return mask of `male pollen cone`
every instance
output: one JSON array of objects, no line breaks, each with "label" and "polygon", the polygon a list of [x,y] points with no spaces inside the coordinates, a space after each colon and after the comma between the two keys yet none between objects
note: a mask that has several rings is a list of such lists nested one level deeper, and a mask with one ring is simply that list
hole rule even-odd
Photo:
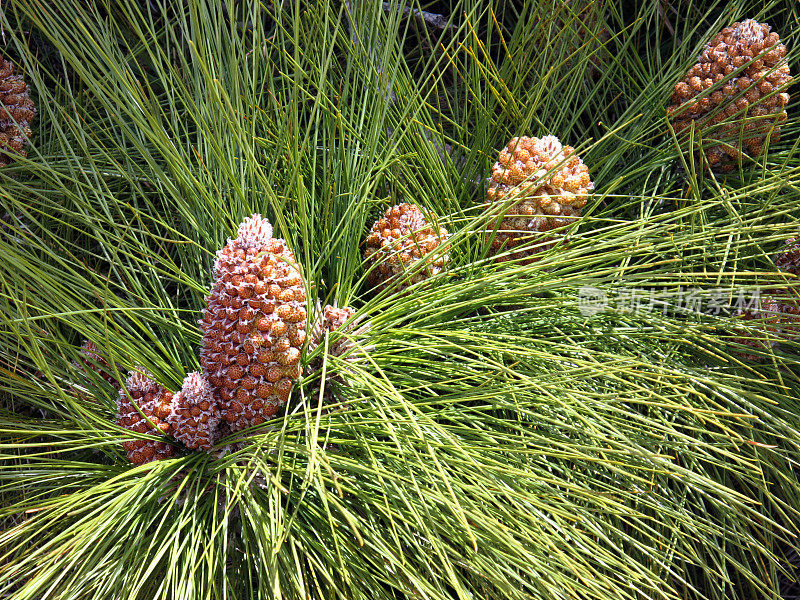
[{"label": "male pollen cone", "polygon": [[14,67],[12,62],[0,58],[0,166],[4,166],[13,161],[13,155],[26,156],[25,146],[33,133],[29,126],[36,114],[34,103],[30,96],[30,89],[22,76],[14,73]]},{"label": "male pollen cone", "polygon": [[[530,243],[532,236],[565,226],[580,215],[594,186],[586,166],[572,147],[562,145],[556,136],[541,137],[513,137],[500,153],[492,171],[491,184],[487,191],[487,199],[491,210],[502,216],[499,221],[490,221],[486,234],[489,238],[492,234],[491,252],[496,253]],[[553,236],[541,236],[540,241],[545,243],[523,249],[501,257],[496,260],[522,259],[526,263],[533,262],[538,253],[555,245]]]},{"label": "male pollen cone", "polygon": [[204,377],[210,386],[224,418],[234,431],[261,424],[276,414],[288,399],[294,383],[301,376],[300,357],[306,334],[306,297],[304,285],[294,257],[284,240],[272,237],[272,226],[256,213],[241,224],[237,236],[218,252],[214,270],[215,281],[207,302],[207,308],[200,323],[203,337],[200,359]]},{"label": "male pollen cone", "polygon": [[789,94],[784,92],[793,81],[786,59],[787,51],[776,32],[771,32],[769,25],[748,19],[725,28],[707,44],[699,57],[698,61],[675,86],[667,112],[676,133],[682,140],[687,138],[693,122],[697,131],[710,141],[703,149],[710,169],[723,173],[732,171],[744,150],[754,159],[764,152],[767,135],[774,142],[780,140],[780,127],[787,119],[785,108],[789,101]]}]

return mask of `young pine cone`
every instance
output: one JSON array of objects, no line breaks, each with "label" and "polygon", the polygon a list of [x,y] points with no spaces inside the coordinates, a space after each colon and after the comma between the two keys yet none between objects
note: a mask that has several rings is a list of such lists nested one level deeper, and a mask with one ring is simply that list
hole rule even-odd
[{"label": "young pine cone", "polygon": [[[352,321],[344,328],[345,323],[356,313],[355,309],[350,307],[340,308],[326,304],[314,325],[310,338],[308,351],[311,352],[324,342],[325,334],[339,331],[350,334],[363,334],[369,331],[370,323],[360,324],[363,316]],[[352,341],[346,337],[342,336],[337,339],[332,338],[327,353],[333,356],[357,360],[358,356],[350,356],[357,347]]]},{"label": "young pine cone", "polygon": [[[611,62],[611,55],[605,47],[610,38],[610,33],[605,24],[605,18],[609,13],[606,0],[564,0],[563,4],[554,6],[542,5],[548,16],[538,24],[545,34],[544,44],[553,44],[552,32],[553,26],[557,32],[556,43],[561,42],[565,53],[569,56],[589,56],[587,75],[593,79],[598,79]],[[571,68],[574,59],[568,58],[565,64]]]},{"label": "young pine cone", "polygon": [[369,283],[380,290],[390,287],[402,290],[442,271],[449,258],[449,254],[440,252],[433,256],[427,256],[448,239],[448,232],[444,228],[431,225],[418,207],[407,203],[402,203],[388,209],[382,218],[375,222],[366,241],[365,259]]},{"label": "young pine cone", "polygon": [[260,424],[275,415],[288,398],[294,383],[301,375],[300,355],[306,336],[306,297],[303,281],[292,254],[284,240],[272,238],[272,226],[257,214],[246,219],[239,228],[237,237],[218,252],[214,270],[215,281],[211,293],[206,299],[208,306],[200,323],[203,333],[203,344],[200,355],[203,373],[232,432]]},{"label": "young pine cone", "polygon": [[[350,307],[340,308],[330,305],[326,305],[315,322],[309,342],[309,346],[308,351],[311,352],[322,343],[326,333],[331,333],[341,328],[344,323],[354,315],[356,311]],[[342,348],[336,348],[337,344],[328,348],[329,353],[338,356],[343,353]],[[347,345],[346,340],[340,340],[340,344]],[[352,324],[348,329],[352,330]]]},{"label": "young pine cone", "polygon": [[780,253],[776,258],[775,263],[779,269],[793,274],[800,277],[800,234],[786,241]]},{"label": "young pine cone", "polygon": [[170,414],[166,417],[172,428],[172,435],[177,439],[185,444],[187,448],[207,450],[211,448],[217,439],[221,413],[209,382],[199,372],[192,372],[185,378],[181,391],[173,396]]},{"label": "young pine cone", "polygon": [[[352,320],[356,310],[350,307],[338,308],[327,304],[322,311],[318,311],[318,315],[310,336],[308,350],[309,354],[319,346],[325,343],[325,335],[329,334],[329,344],[326,355],[341,358],[346,361],[345,366],[340,371],[328,369],[324,391],[324,404],[328,406],[340,402],[335,390],[335,386],[331,386],[330,382],[334,381],[339,385],[347,385],[345,375],[350,369],[349,365],[356,363],[364,359],[365,353],[372,350],[373,346],[363,347],[353,340],[353,336],[363,335],[370,330],[370,322],[362,323],[363,315]],[[308,364],[309,371],[314,372],[322,368],[326,356],[321,353]],[[346,335],[335,335],[336,331]]]},{"label": "young pine cone", "polygon": [[[761,331],[757,330],[741,328],[736,330],[736,337],[732,338],[733,342],[764,352],[773,347],[778,343],[776,336],[779,330],[779,321],[778,316],[779,308],[778,304],[773,298],[765,297],[760,300],[759,307],[754,310],[745,310],[735,316],[744,321],[758,321],[762,326]],[[760,355],[738,351],[735,353],[747,360],[758,362],[765,358]]]},{"label": "young pine cone", "polygon": [[[146,369],[140,367],[131,372],[119,394],[117,405],[117,424],[134,432],[158,435],[169,435],[172,429],[166,419],[170,413],[170,404],[172,400],[172,393],[159,384]],[[164,441],[137,438],[122,443],[128,457],[133,464],[140,465],[151,461],[170,457],[174,455],[174,447]],[[146,418],[137,410],[137,405]]]},{"label": "young pine cone", "polygon": [[120,385],[111,372],[113,369],[107,360],[98,353],[99,349],[93,341],[85,340],[79,350],[80,358],[80,362],[73,363],[82,371],[91,370],[97,374],[119,391]]},{"label": "young pine cone", "polygon": [[0,166],[5,166],[14,160],[13,155],[27,156],[24,148],[32,134],[29,126],[36,113],[33,101],[30,97],[30,89],[23,79],[21,75],[14,75],[14,67],[11,62],[0,58],[0,113]]},{"label": "young pine cone", "polygon": [[[769,296],[761,297],[759,307],[755,310],[747,310],[735,316],[745,321],[758,321],[762,326],[761,331],[743,328],[738,330],[734,342],[762,351],[766,351],[775,346],[781,341],[796,339],[800,333],[800,297],[793,290],[772,290]],[[762,361],[764,356],[738,352],[743,358],[754,361]]]},{"label": "young pine cone", "polygon": [[763,153],[767,134],[774,141],[779,141],[779,127],[787,118],[785,108],[789,101],[789,94],[784,91],[792,82],[786,58],[787,51],[776,32],[770,32],[770,26],[749,19],[725,28],[706,45],[696,65],[691,68],[683,80],[676,84],[667,113],[678,136],[683,138],[687,136],[693,121],[698,132],[708,126],[715,128],[703,133],[704,137],[714,141],[704,149],[709,167],[717,172],[730,172],[740,158],[742,148],[754,159]]},{"label": "young pine cone", "polygon": [[[530,241],[531,234],[542,233],[566,225],[580,215],[594,186],[587,168],[572,147],[562,145],[554,135],[541,138],[523,136],[512,138],[505,149],[501,151],[492,171],[492,181],[487,193],[491,211],[503,217],[488,224],[487,238],[492,238],[491,247],[493,253],[517,247]],[[536,254],[553,246],[553,242],[526,249],[496,259],[500,261],[523,258],[526,263],[532,262]],[[541,241],[551,242],[552,237],[544,237]]]},{"label": "young pine cone", "polygon": [[[800,290],[796,287],[790,287],[780,291],[776,296],[783,326],[784,337],[795,340],[800,334]],[[779,269],[800,278],[800,235],[796,235],[785,242],[783,247],[775,260],[775,264]]]}]

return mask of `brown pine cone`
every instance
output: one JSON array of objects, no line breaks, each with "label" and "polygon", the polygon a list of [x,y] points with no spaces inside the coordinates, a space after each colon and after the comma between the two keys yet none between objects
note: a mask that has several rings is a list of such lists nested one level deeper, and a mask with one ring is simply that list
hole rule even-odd
[{"label": "brown pine cone", "polygon": [[[746,310],[735,316],[745,321],[758,321],[761,326],[760,330],[746,329],[742,328],[736,331],[737,337],[733,338],[734,342],[760,350],[765,351],[781,342],[796,339],[800,333],[800,298],[797,291],[784,289],[778,290],[772,290],[761,298],[758,310]],[[750,360],[757,361],[764,360],[763,356],[738,352],[742,357]]]},{"label": "brown pine cone", "polygon": [[80,370],[85,372],[86,369],[92,370],[118,390],[120,389],[120,384],[111,372],[113,369],[107,360],[98,353],[99,349],[93,341],[85,340],[79,349],[80,361],[74,363]]},{"label": "brown pine cone", "polygon": [[[587,168],[572,147],[562,145],[554,135],[541,138],[523,136],[512,138],[505,149],[501,151],[492,171],[492,182],[486,195],[492,211],[503,215],[500,221],[491,221],[488,226],[487,239],[493,236],[491,249],[494,254],[531,241],[531,234],[542,233],[568,224],[580,215],[594,186]],[[498,261],[523,258],[526,263],[534,261],[537,253],[554,246],[555,241],[543,245],[518,251],[510,255],[499,257]],[[546,242],[553,240],[552,235],[540,239]]]},{"label": "brown pine cone", "polygon": [[[158,435],[169,435],[172,429],[166,420],[171,410],[172,393],[159,384],[145,368],[139,367],[131,372],[119,394],[117,405],[117,424],[134,432]],[[137,465],[173,456],[174,448],[171,444],[157,440],[136,438],[122,443],[130,461]],[[137,410],[137,406],[145,416],[146,418]]]},{"label": "brown pine cone", "polygon": [[25,146],[32,135],[29,125],[37,113],[30,95],[30,88],[25,82],[21,75],[14,75],[14,67],[11,62],[0,58],[0,115],[0,166],[5,166],[14,160],[14,154],[26,156]]},{"label": "brown pine cone", "polygon": [[[330,305],[326,305],[315,322],[309,342],[308,352],[311,352],[322,343],[326,333],[332,333],[338,331],[355,334],[364,334],[370,330],[370,322],[362,323],[363,315],[352,321],[343,329],[344,324],[355,315],[356,310],[350,307],[340,308]],[[328,353],[333,356],[350,358],[349,356],[357,346],[351,340],[345,337],[340,337],[336,339],[332,339],[331,344],[328,348]]]},{"label": "brown pine cone", "polygon": [[388,209],[382,218],[375,222],[366,241],[365,260],[368,271],[368,282],[380,290],[390,287],[401,291],[442,271],[449,258],[449,253],[438,253],[433,256],[427,256],[448,239],[447,229],[431,225],[419,207],[405,202]]},{"label": "brown pine cone", "polygon": [[[742,328],[736,330],[736,337],[732,338],[733,342],[750,347],[763,352],[776,345],[778,341],[775,337],[779,330],[779,319],[778,314],[780,310],[778,303],[772,297],[765,297],[760,300],[759,309],[743,311],[735,316],[744,321],[758,321],[762,326],[761,331]],[[758,362],[764,359],[762,355],[750,354],[745,352],[737,351],[736,353],[744,359]]]},{"label": "brown pine cone", "polygon": [[206,299],[208,306],[200,323],[203,333],[203,344],[200,356],[203,372],[232,432],[258,425],[275,415],[288,399],[294,383],[301,375],[300,356],[306,337],[306,298],[304,284],[293,255],[283,239],[272,238],[272,226],[257,214],[246,219],[239,228],[237,237],[219,251],[214,269],[215,282],[210,295]]},{"label": "brown pine cone", "polygon": [[741,157],[741,149],[755,159],[763,153],[767,134],[774,141],[779,141],[779,126],[787,120],[785,108],[789,101],[789,94],[785,92],[792,80],[786,58],[787,51],[776,32],[770,32],[770,26],[749,19],[725,28],[706,45],[696,64],[688,72],[684,79],[676,84],[667,113],[678,136],[684,140],[693,124],[711,143],[704,148],[710,169],[720,172],[730,172]]},{"label": "brown pine cone", "polygon": [[786,241],[775,261],[776,266],[781,270],[800,276],[800,234]]}]

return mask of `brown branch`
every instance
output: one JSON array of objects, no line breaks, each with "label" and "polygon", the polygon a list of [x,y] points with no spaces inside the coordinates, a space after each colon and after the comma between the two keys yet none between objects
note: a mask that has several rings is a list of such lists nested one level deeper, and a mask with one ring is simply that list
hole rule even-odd
[{"label": "brown branch", "polygon": [[[402,17],[412,16],[418,19],[433,27],[444,30],[455,30],[458,28],[442,15],[417,9],[413,9],[405,5],[402,5]],[[383,10],[389,12],[392,8],[391,2],[382,2]]]}]

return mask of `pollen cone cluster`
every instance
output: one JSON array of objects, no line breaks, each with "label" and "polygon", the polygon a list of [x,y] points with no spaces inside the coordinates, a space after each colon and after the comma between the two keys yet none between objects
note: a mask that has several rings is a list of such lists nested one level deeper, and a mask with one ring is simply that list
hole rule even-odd
[{"label": "pollen cone cluster", "polygon": [[12,162],[14,154],[25,156],[26,152],[24,148],[32,134],[29,126],[36,113],[33,101],[30,97],[30,89],[21,76],[14,74],[14,67],[11,62],[0,58],[0,145],[0,166],[4,166]]},{"label": "pollen cone cluster", "polygon": [[301,374],[300,359],[301,349],[306,337],[306,298],[302,279],[292,254],[284,240],[273,238],[270,223],[259,215],[253,215],[240,226],[237,237],[218,252],[214,270],[215,282],[207,301],[208,306],[200,323],[203,333],[203,344],[200,357],[204,375],[214,391],[214,397],[232,431],[258,425],[273,416],[287,400],[294,382]]},{"label": "pollen cone cluster", "polygon": [[[493,252],[514,248],[531,240],[531,235],[544,232],[569,224],[571,219],[580,215],[589,195],[594,188],[587,168],[572,147],[562,145],[554,135],[541,138],[523,136],[513,138],[499,154],[498,161],[493,165],[491,184],[486,194],[493,211],[503,217],[489,223],[487,236],[494,235],[490,246]],[[497,259],[503,260],[524,258],[529,263],[537,253],[551,247],[553,243],[531,247]],[[551,241],[550,236],[541,241]]]},{"label": "pollen cone cluster", "polygon": [[[733,341],[761,351],[765,351],[775,346],[780,342],[796,339],[800,333],[800,297],[793,290],[773,290],[770,295],[761,299],[759,309],[754,311],[748,310],[736,316],[745,321],[751,321],[758,320],[762,326],[758,330],[748,329],[739,329]],[[739,352],[740,356],[746,359],[756,361],[764,360],[763,356]]]},{"label": "pollen cone cluster", "polygon": [[763,154],[766,137],[771,132],[771,141],[779,140],[779,127],[787,118],[785,108],[789,101],[789,95],[784,91],[792,81],[786,58],[787,51],[776,32],[770,32],[770,26],[748,19],[725,28],[706,45],[697,62],[689,71],[684,79],[676,84],[667,113],[672,121],[676,134],[685,138],[694,120],[697,131],[710,126],[717,126],[712,130],[702,131],[705,138],[721,142],[706,147],[705,151],[709,166],[720,172],[730,172],[738,160],[742,149],[755,158]]},{"label": "pollen cone cluster", "polygon": [[[605,45],[610,38],[609,30],[605,26],[603,17],[607,14],[607,8],[605,0],[565,0],[560,11],[561,15],[554,21],[552,15],[542,20],[542,26],[547,35],[547,39],[551,39],[549,33],[554,23],[558,29],[573,36],[566,38],[565,48],[569,55],[589,55],[591,63],[588,67],[588,75],[594,79],[599,77],[604,69],[610,61],[610,53],[606,50]],[[547,6],[545,10],[550,11],[551,7]],[[572,60],[568,60],[567,64],[571,65]]]},{"label": "pollen cone cluster", "polygon": [[[309,351],[313,351],[323,340],[326,333],[331,333],[341,328],[347,320],[355,314],[356,310],[350,307],[340,308],[330,305],[326,305],[315,323],[309,345]],[[342,354],[342,348],[337,346],[347,345],[345,340],[341,340],[333,346],[329,347],[329,353],[338,356]],[[348,329],[352,330],[352,324]]]},{"label": "pollen cone cluster", "polygon": [[93,371],[114,387],[119,390],[120,384],[111,373],[113,369],[107,360],[98,353],[99,349],[93,341],[85,340],[79,350],[80,358],[80,363],[75,363],[82,371],[88,369]]},{"label": "pollen cone cluster", "polygon": [[402,290],[440,272],[449,259],[448,253],[439,253],[433,256],[428,256],[448,239],[446,228],[433,226],[417,206],[407,203],[403,203],[389,208],[381,219],[375,222],[366,241],[365,260],[369,272],[368,279],[371,284],[379,289],[390,287]]},{"label": "pollen cone cluster", "polygon": [[780,270],[788,272],[800,277],[800,234],[786,241],[775,261],[776,265]]},{"label": "pollen cone cluster", "polygon": [[[172,393],[159,384],[146,369],[141,367],[131,372],[119,394],[117,404],[118,424],[131,431],[156,435],[168,435],[172,432],[170,425],[166,420],[170,413],[170,404],[172,400]],[[136,465],[173,456],[175,448],[165,441],[149,439],[134,439],[122,443],[129,460]]]},{"label": "pollen cone cluster", "polygon": [[[318,314],[310,337],[308,351],[312,352],[321,344],[325,343],[326,334],[330,334],[326,355],[338,357],[346,361],[341,369],[329,370],[325,373],[327,382],[334,382],[343,386],[347,385],[346,374],[351,370],[348,365],[356,363],[363,359],[366,351],[372,350],[372,346],[362,347],[354,341],[353,336],[362,335],[370,330],[370,322],[362,323],[363,316],[352,319],[356,311],[352,307],[339,308],[335,306],[326,305]],[[325,384],[323,404],[336,404],[341,402],[336,386]],[[309,369],[312,373],[322,368],[325,355],[321,354],[308,363]],[[349,335],[332,335],[336,332]],[[340,409],[346,407],[339,404]]]},{"label": "pollen cone cluster", "polygon": [[[314,326],[309,345],[309,353],[323,342],[326,333],[332,333],[338,331],[343,333],[362,334],[368,331],[370,327],[369,323],[361,324],[362,317],[352,320],[345,328],[345,323],[352,318],[356,311],[350,307],[340,308],[330,305],[326,305],[319,316]],[[339,357],[349,357],[356,346],[351,340],[343,336],[331,341],[327,354]]]},{"label": "pollen cone cluster", "polygon": [[166,418],[172,427],[172,435],[190,449],[198,449],[207,450],[211,448],[217,439],[220,420],[220,410],[210,385],[206,379],[199,372],[192,372],[184,380],[181,391],[173,396],[169,414]]}]

